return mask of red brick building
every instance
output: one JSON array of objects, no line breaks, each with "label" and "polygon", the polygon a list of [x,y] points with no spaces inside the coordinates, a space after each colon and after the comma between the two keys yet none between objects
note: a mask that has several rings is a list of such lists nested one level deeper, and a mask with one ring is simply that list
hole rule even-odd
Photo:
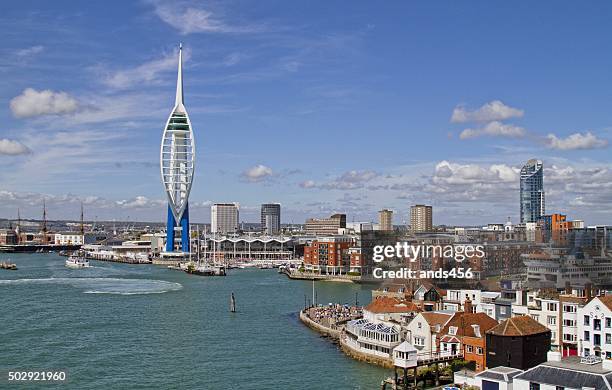
[{"label": "red brick building", "polygon": [[314,272],[330,274],[344,274],[349,271],[351,264],[351,257],[348,250],[353,246],[353,239],[346,237],[330,237],[319,240],[316,240],[304,247],[304,265],[305,269]]}]

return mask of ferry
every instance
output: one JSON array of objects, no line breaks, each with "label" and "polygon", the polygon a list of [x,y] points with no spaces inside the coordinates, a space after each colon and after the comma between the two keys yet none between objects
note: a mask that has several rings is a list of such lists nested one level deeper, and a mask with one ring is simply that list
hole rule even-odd
[{"label": "ferry", "polygon": [[87,259],[75,255],[71,255],[65,262],[65,266],[69,268],[86,268],[90,267],[89,262]]}]

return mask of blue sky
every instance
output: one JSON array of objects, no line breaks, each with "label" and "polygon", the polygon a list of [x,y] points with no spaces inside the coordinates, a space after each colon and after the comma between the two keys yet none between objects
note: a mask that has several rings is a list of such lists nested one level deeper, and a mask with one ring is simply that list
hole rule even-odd
[{"label": "blue sky", "polygon": [[80,200],[84,200],[88,218],[109,219],[164,220],[164,191],[160,182],[158,160],[162,128],[173,104],[178,42],[185,44],[185,100],[195,131],[198,156],[190,209],[194,220],[208,223],[210,202],[238,201],[245,221],[257,221],[259,203],[281,202],[284,222],[302,223],[306,217],[346,211],[350,220],[374,220],[378,209],[394,208],[396,225],[407,219],[410,204],[427,203],[434,205],[434,223],[475,224],[518,219],[518,169],[528,158],[542,158],[546,167],[547,212],[559,211],[591,224],[609,223],[612,216],[612,168],[609,145],[612,126],[612,26],[612,3],[592,2],[588,8],[574,2],[384,2],[288,2],[284,1],[184,2],[139,1],[101,3],[22,1],[8,6],[0,17],[0,80],[0,163],[0,215],[14,218],[18,206],[26,217],[40,217],[42,197],[48,200],[50,218],[77,218]]}]

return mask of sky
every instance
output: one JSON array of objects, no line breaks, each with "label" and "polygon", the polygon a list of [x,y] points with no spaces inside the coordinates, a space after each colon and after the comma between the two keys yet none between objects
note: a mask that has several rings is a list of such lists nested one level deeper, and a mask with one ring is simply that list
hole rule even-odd
[{"label": "sky", "polygon": [[530,157],[545,162],[546,213],[559,212],[593,225],[612,223],[612,23],[612,3],[608,2],[531,1],[504,2],[392,1],[381,3],[358,1],[117,1],[95,2],[28,0],[6,4],[0,17],[0,217],[15,218],[19,207],[22,217],[40,219],[45,198],[50,219],[78,219],[82,201],[87,219],[164,221],[166,202],[159,171],[159,150],[163,127],[174,102],[178,44],[184,43],[184,97],[194,130],[197,154],[195,178],[190,198],[190,215],[194,222],[209,222],[211,202],[240,202],[242,221],[257,222],[261,203],[281,202],[283,223],[303,223],[307,217],[322,217],[345,211],[348,221],[375,221],[380,208],[394,209],[394,224],[406,223],[411,204],[424,203],[434,206],[434,224],[472,225],[519,220],[518,170]]}]

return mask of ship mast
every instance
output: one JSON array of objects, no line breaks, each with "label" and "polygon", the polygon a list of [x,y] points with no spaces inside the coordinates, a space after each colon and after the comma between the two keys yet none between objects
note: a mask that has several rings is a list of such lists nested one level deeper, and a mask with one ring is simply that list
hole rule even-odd
[{"label": "ship mast", "polygon": [[80,232],[84,239],[84,215],[83,206],[83,202],[81,202],[81,206],[80,223]]},{"label": "ship mast", "polygon": [[46,201],[43,197],[43,213],[42,230],[43,240],[43,244],[46,244],[47,242],[47,222],[46,205]]}]

